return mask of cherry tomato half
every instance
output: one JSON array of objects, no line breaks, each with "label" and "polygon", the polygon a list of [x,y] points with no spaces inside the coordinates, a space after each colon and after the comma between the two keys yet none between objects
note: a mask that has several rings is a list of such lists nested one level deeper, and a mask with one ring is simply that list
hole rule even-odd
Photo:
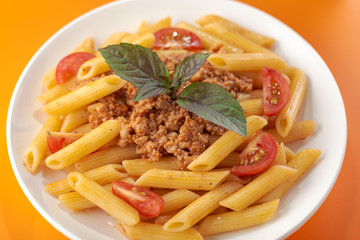
[{"label": "cherry tomato half", "polygon": [[81,65],[88,60],[92,58],[97,57],[95,55],[90,53],[84,52],[77,52],[66,56],[58,63],[56,71],[56,80],[57,84],[61,84],[64,83],[73,77],[76,76]]},{"label": "cherry tomato half", "polygon": [[253,138],[245,149],[241,152],[239,156],[240,164],[239,166],[234,166],[231,170],[231,174],[238,176],[249,176],[254,175],[265,170],[272,164],[275,159],[277,152],[277,145],[276,141],[272,135],[264,132],[259,134]]},{"label": "cherry tomato half", "polygon": [[275,70],[267,67],[263,67],[262,71],[263,81],[263,91],[264,113],[268,116],[272,116],[280,112],[287,104],[290,98],[290,89],[288,83],[282,74]]},{"label": "cherry tomato half", "polygon": [[154,48],[157,49],[165,49],[174,48],[176,49],[181,48],[192,51],[196,50],[200,50],[202,47],[201,41],[199,37],[195,34],[191,32],[184,29],[176,28],[165,28],[161,30],[160,30],[154,34],[155,36]]},{"label": "cherry tomato half", "polygon": [[156,193],[151,191],[132,184],[121,181],[116,181],[112,183],[112,189],[114,194],[128,203],[132,206],[142,215],[146,217],[155,217],[159,215],[162,209],[164,204],[164,200]]},{"label": "cherry tomato half", "polygon": [[79,133],[72,133],[52,132],[48,132],[47,137],[47,142],[48,148],[51,153],[54,153],[60,150],[70,144],[74,142],[83,136],[83,134]]}]

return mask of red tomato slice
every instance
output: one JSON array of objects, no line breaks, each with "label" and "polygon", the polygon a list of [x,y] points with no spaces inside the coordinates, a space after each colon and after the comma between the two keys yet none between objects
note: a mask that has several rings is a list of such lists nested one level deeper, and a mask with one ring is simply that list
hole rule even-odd
[{"label": "red tomato slice", "polygon": [[142,215],[146,217],[155,217],[159,215],[162,209],[164,204],[164,200],[156,193],[151,191],[132,184],[120,181],[116,181],[112,183],[112,189],[114,194],[128,203],[132,206]]},{"label": "red tomato slice", "polygon": [[201,41],[199,37],[195,34],[191,32],[184,29],[176,28],[165,28],[161,30],[160,30],[154,34],[155,36],[155,40],[153,48],[158,49],[181,48],[192,51],[196,50],[200,50],[202,47]]},{"label": "red tomato slice", "polygon": [[263,81],[263,91],[264,113],[268,116],[272,116],[280,112],[287,104],[290,98],[290,89],[288,83],[282,74],[275,70],[267,67],[263,67],[262,71]]},{"label": "red tomato slice", "polygon": [[48,132],[47,137],[47,142],[48,148],[52,154],[60,150],[70,144],[74,142],[83,136],[83,134],[81,133],[71,133],[53,132]]},{"label": "red tomato slice", "polygon": [[245,149],[241,152],[239,156],[240,162],[240,166],[234,166],[231,170],[231,174],[238,176],[249,176],[254,175],[265,170],[272,164],[275,159],[277,152],[277,142],[271,134],[263,132],[253,138]]},{"label": "red tomato slice", "polygon": [[56,80],[57,84],[61,84],[64,83],[73,77],[76,76],[81,65],[88,60],[92,58],[97,57],[95,55],[90,53],[84,52],[77,52],[69,55],[65,57],[58,63],[56,71]]}]

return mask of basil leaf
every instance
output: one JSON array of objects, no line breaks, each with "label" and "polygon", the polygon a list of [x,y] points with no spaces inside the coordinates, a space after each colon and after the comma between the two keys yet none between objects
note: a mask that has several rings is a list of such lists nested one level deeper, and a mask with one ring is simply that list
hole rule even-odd
[{"label": "basil leaf", "polygon": [[171,87],[179,87],[197,73],[206,60],[210,55],[209,53],[204,53],[206,54],[194,54],[185,58],[184,60],[179,62],[176,66],[172,77],[172,82]]},{"label": "basil leaf", "polygon": [[110,45],[104,48],[99,49],[100,52],[113,71],[123,79],[132,83],[135,87],[139,88],[150,81],[155,81],[159,82],[159,85],[164,87],[169,88],[171,84],[171,82],[168,70],[164,63],[161,61],[157,54],[153,52],[149,49],[139,45],[135,45],[127,43],[121,43],[117,45]]},{"label": "basil leaf", "polygon": [[246,125],[246,119],[243,114],[243,110],[239,103],[233,98],[232,94],[227,91],[223,88],[215,84],[201,82],[196,82],[185,88],[177,97],[177,101],[179,105],[202,118],[239,134],[239,135],[246,136],[247,132]]},{"label": "basil leaf", "polygon": [[159,86],[157,82],[156,81],[152,81],[139,87],[133,101],[134,102],[148,98],[164,93],[171,93],[171,90],[162,86]]}]

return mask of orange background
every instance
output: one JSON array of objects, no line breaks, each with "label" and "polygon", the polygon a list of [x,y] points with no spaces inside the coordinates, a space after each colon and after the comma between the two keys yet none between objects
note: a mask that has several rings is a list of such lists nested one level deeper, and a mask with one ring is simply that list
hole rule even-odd
[{"label": "orange background", "polygon": [[[360,239],[360,179],[359,142],[360,125],[358,121],[360,117],[359,105],[360,101],[360,4],[360,0],[300,0],[296,1],[280,0],[243,0],[243,1],[272,15],[287,24],[305,38],[318,52],[323,58],[332,72],[340,89],[345,103],[348,125],[348,142],[343,167],[334,188],[325,202],[311,219],[288,239],[294,240],[299,239]],[[0,105],[1,109],[1,125],[0,152],[1,156],[0,169],[0,239],[49,239],[58,240],[66,238],[43,219],[26,198],[14,176],[7,153],[5,131],[7,108],[14,88],[18,78],[29,60],[44,42],[63,26],[80,15],[92,9],[111,1],[103,0],[65,0],[59,1],[37,0],[29,1],[20,0],[2,2],[2,12],[0,16],[1,32],[0,43],[2,56],[0,57],[1,75]]]}]

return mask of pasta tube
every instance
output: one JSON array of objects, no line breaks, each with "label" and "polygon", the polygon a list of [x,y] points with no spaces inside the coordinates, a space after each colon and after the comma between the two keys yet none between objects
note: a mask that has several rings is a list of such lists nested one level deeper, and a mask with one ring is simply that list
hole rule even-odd
[{"label": "pasta tube", "polygon": [[136,182],[137,187],[138,186],[152,187],[161,188],[178,189],[201,190],[210,190],[217,186],[220,183],[229,175],[230,171],[222,171],[202,172],[180,171],[176,170],[156,169],[155,168],[149,170],[142,175]]},{"label": "pasta tube", "polygon": [[92,129],[90,123],[86,124],[80,126],[76,128],[71,131],[73,133],[85,133],[83,134],[90,132]]},{"label": "pasta tube", "polygon": [[43,109],[44,112],[50,115],[63,115],[80,108],[84,107],[93,102],[120,89],[126,82],[116,75],[109,75],[102,78],[96,81],[90,83],[61,97],[60,97],[49,103],[44,106]]},{"label": "pasta tube", "polygon": [[46,104],[66,94],[70,92],[70,87],[77,82],[77,79],[75,77],[62,84],[58,84],[53,87],[47,91],[42,94],[41,96],[37,97],[37,100],[45,104]]},{"label": "pasta tube", "polygon": [[226,232],[240,229],[265,223],[272,217],[278,206],[279,201],[278,199],[273,201],[251,207],[239,212],[235,211],[214,215],[211,215],[205,218],[201,223],[198,230],[202,236],[207,236],[223,232]]},{"label": "pasta tube", "polygon": [[111,70],[110,66],[106,63],[105,59],[101,56],[100,56],[90,59],[82,64],[79,69],[78,71],[77,78],[80,80],[88,79],[89,78],[102,74]]},{"label": "pasta tube", "polygon": [[109,192],[100,185],[94,181],[87,178],[80,173],[76,172],[72,172],[67,176],[68,183],[74,190],[78,192],[90,201],[118,220],[125,223],[129,225],[136,225],[139,221],[139,214],[136,209],[135,209],[127,203],[113,194]]},{"label": "pasta tube", "polygon": [[246,100],[239,103],[243,109],[245,117],[253,115],[263,115],[264,113],[264,109],[263,100],[259,98],[257,99]]},{"label": "pasta tube", "polygon": [[295,156],[288,164],[288,166],[292,168],[297,170],[296,174],[290,177],[284,182],[279,185],[271,191],[262,197],[258,202],[264,202],[271,201],[278,198],[281,198],[299,178],[313,165],[320,155],[321,151],[317,149],[304,149]]},{"label": "pasta tube", "polygon": [[145,21],[142,23],[137,31],[137,33],[143,33],[147,32],[154,33],[162,29],[166,28],[171,27],[171,17],[166,17],[157,22],[153,24],[148,26]]},{"label": "pasta tube", "polygon": [[289,148],[285,146],[285,152],[286,158],[286,162],[288,162],[295,157],[296,154]]},{"label": "pasta tube", "polygon": [[300,70],[296,70],[293,75],[291,80],[290,87],[290,99],[287,105],[281,111],[278,115],[276,119],[276,129],[280,136],[284,137],[288,135],[295,121],[297,115],[307,87],[307,82],[305,74]]},{"label": "pasta tube", "polygon": [[140,159],[126,160],[122,162],[123,165],[126,170],[131,176],[135,176],[139,177],[147,171],[153,168],[165,169],[174,170],[178,169],[177,158],[175,157],[165,157],[155,162],[151,162],[147,159]]},{"label": "pasta tube", "polygon": [[[120,43],[122,39],[128,35],[129,35],[129,33],[121,31],[122,32],[116,32],[111,35],[110,36],[99,48],[103,48],[109,45],[118,44]],[[101,55],[99,51],[96,51],[96,55],[99,56]]]},{"label": "pasta tube", "polygon": [[203,28],[209,31],[225,41],[231,42],[240,48],[245,50],[245,52],[271,52],[271,51],[253,41],[238,33],[229,31],[224,27],[218,23],[214,22],[203,26]]},{"label": "pasta tube", "polygon": [[30,173],[34,174],[36,170],[45,156],[48,148],[47,145],[47,132],[52,131],[59,131],[61,126],[62,122],[59,117],[51,116],[50,116],[42,127],[41,129],[35,138],[30,145],[26,150],[24,156],[24,164],[26,168]]},{"label": "pasta tube", "polygon": [[209,56],[208,61],[214,68],[222,70],[233,71],[250,71],[261,70],[265,66],[275,69],[280,69],[286,67],[286,63],[282,58],[275,54],[266,52],[267,53],[223,53],[213,54]]},{"label": "pasta tube", "polygon": [[93,130],[76,141],[72,143],[55,153],[46,158],[45,162],[49,168],[58,170],[70,165],[74,163],[82,158],[87,155],[93,152],[111,140],[118,135],[121,127],[121,122],[117,120],[108,120]]},{"label": "pasta tube", "polygon": [[[58,198],[64,206],[74,211],[77,211],[90,208],[97,206],[79,193],[77,192],[70,192],[68,193],[62,194],[58,196]],[[133,184],[136,182],[130,177],[127,177],[122,179],[121,180],[121,181]],[[112,192],[112,184],[108,184],[103,186],[103,188],[110,192]]]},{"label": "pasta tube", "polygon": [[62,126],[60,130],[62,132],[69,132],[77,127],[78,127],[84,124],[88,123],[88,118],[90,114],[90,112],[88,112],[86,108],[82,108],[77,110],[76,110],[67,114],[64,118]]},{"label": "pasta tube", "polygon": [[192,228],[182,232],[170,232],[163,230],[162,225],[150,223],[141,222],[137,224],[132,226],[124,224],[123,223],[119,224],[119,228],[120,232],[128,238],[134,240],[154,240],[155,235],[157,240],[185,240],[183,239],[192,240],[202,240],[203,238],[198,231]]},{"label": "pasta tube", "polygon": [[81,172],[89,170],[103,165],[110,164],[122,163],[124,159],[134,159],[140,157],[140,155],[136,153],[136,146],[129,146],[122,148],[117,146],[113,146],[113,147],[106,148],[90,154],[86,156],[80,160],[75,163],[76,168]]},{"label": "pasta tube", "polygon": [[164,205],[161,211],[161,214],[170,212],[176,210],[180,209],[188,205],[192,202],[199,198],[199,195],[193,192],[186,189],[179,189],[168,193],[161,196],[164,201]]},{"label": "pasta tube", "polygon": [[220,46],[222,46],[226,52],[239,53],[243,52],[243,50],[234,45],[230,43],[225,43],[220,39],[207,31],[208,30],[201,29],[184,22],[179,23],[175,26],[179,28],[185,29],[194,33],[200,38],[203,48],[208,49],[216,48]]},{"label": "pasta tube", "polygon": [[[214,143],[209,147],[199,156],[191,163],[189,164],[187,168],[193,171],[208,171],[212,169],[224,159],[228,155],[236,149],[242,142],[246,140],[246,137],[239,135],[232,131],[228,131],[223,135]],[[258,116],[251,116],[247,118],[247,135],[250,136],[257,131],[266,125],[267,121],[263,118]]]},{"label": "pasta tube", "polygon": [[[63,205],[68,208],[74,211],[77,211],[90,208],[97,206],[79,193],[77,192],[70,192],[68,193],[62,194],[58,196],[58,198]],[[103,186],[103,188],[110,192],[112,191],[112,186],[113,185],[110,184]],[[67,184],[71,189],[72,191],[72,188]],[[67,183],[67,179],[65,179],[66,181]]]},{"label": "pasta tube", "polygon": [[190,228],[203,218],[213,211],[219,207],[219,202],[238,190],[243,186],[239,183],[233,182],[228,182],[222,184],[214,189],[205,194],[180,211],[174,216],[164,224],[163,228],[167,231],[176,232],[180,232]]},{"label": "pasta tube", "polygon": [[244,28],[228,20],[217,15],[205,15],[197,20],[196,23],[200,25],[200,26],[204,26],[210,23],[214,23],[215,22],[220,24],[224,27],[230,31],[234,31],[241,34],[255,42],[266,47],[270,47],[275,41],[275,40],[271,38],[257,33],[250,30]]},{"label": "pasta tube", "polygon": [[279,142],[288,143],[299,140],[304,139],[311,135],[313,133],[315,126],[315,122],[311,120],[306,121],[296,122],[295,122],[292,127],[288,133],[285,137],[283,137],[278,133],[276,128],[267,130],[265,131],[269,133],[277,140],[275,141]]},{"label": "pasta tube", "polygon": [[[91,179],[101,185],[104,185],[120,179],[126,178],[128,175],[120,164],[109,164],[83,173],[83,175],[90,179]],[[50,183],[45,186],[46,191],[54,196],[58,196],[69,192],[73,190],[72,189],[68,184],[66,179],[62,179],[57,181]]]},{"label": "pasta tube", "polygon": [[277,186],[282,182],[297,172],[297,170],[281,165],[275,165],[266,170],[266,171],[244,187],[227,198],[221,201],[220,200],[220,205],[231,209],[235,211],[239,211],[242,210],[250,205]]}]

